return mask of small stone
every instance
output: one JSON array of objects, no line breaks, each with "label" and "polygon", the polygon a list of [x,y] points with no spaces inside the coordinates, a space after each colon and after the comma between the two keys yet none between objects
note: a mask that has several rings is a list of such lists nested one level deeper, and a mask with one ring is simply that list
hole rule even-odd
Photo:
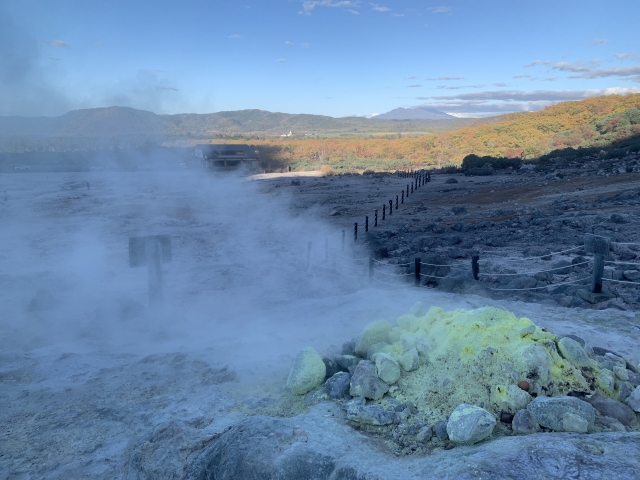
[{"label": "small stone", "polygon": [[577,367],[588,367],[592,366],[591,360],[582,346],[576,341],[568,337],[563,337],[557,342],[558,349],[561,355]]},{"label": "small stone", "polygon": [[338,372],[328,379],[325,383],[325,387],[329,394],[332,398],[339,399],[344,398],[348,394],[350,386],[351,375],[346,372]]},{"label": "small stone", "polygon": [[378,426],[381,425],[388,425],[393,423],[394,419],[394,414],[386,410],[381,405],[361,405],[353,404],[348,407],[347,412],[347,418],[352,421],[365,424]]},{"label": "small stone", "polygon": [[636,270],[625,270],[624,272],[623,270],[623,275],[626,280],[636,282],[640,282],[640,271]]},{"label": "small stone", "polygon": [[596,420],[596,424],[601,426],[608,430],[616,432],[622,432],[626,433],[627,431],[624,425],[617,420],[617,419],[605,416],[601,416]]},{"label": "small stone", "polygon": [[375,400],[380,400],[389,389],[388,385],[377,376],[376,371],[376,366],[369,361],[362,360],[356,367],[351,378],[349,394],[354,397],[364,397]]},{"label": "small stone", "polygon": [[313,348],[307,347],[297,354],[294,360],[287,382],[287,387],[295,394],[301,395],[306,393],[321,385],[325,378],[326,368],[322,359]]},{"label": "small stone", "polygon": [[514,414],[506,411],[501,411],[500,414],[500,421],[503,423],[512,423],[514,416]]},{"label": "small stone", "polygon": [[353,355],[348,355],[337,355],[334,359],[337,364],[343,369],[349,371],[347,372],[352,373],[360,361],[361,359]]},{"label": "small stone", "polygon": [[615,374],[609,369],[604,368],[600,370],[600,375],[596,379],[598,385],[603,392],[608,395],[613,395],[615,387]]},{"label": "small stone", "polygon": [[528,392],[530,387],[529,383],[527,381],[523,380],[518,383],[518,387],[522,390],[526,392]]},{"label": "small stone", "polygon": [[480,407],[467,404],[460,404],[452,413],[448,420],[446,429],[449,437],[453,442],[460,444],[474,444],[486,438],[491,435],[496,424],[496,419],[492,414]]},{"label": "small stone", "polygon": [[536,330],[536,326],[534,325],[529,325],[521,330],[519,333],[520,336],[523,337],[527,336],[535,332]]},{"label": "small stone", "polygon": [[514,416],[512,422],[512,432],[520,434],[531,434],[536,433],[540,431],[540,427],[531,414],[528,410],[524,409],[518,411]]},{"label": "small stone", "polygon": [[619,365],[615,365],[613,368],[614,373],[617,378],[623,381],[628,381],[629,377],[627,369]]},{"label": "small stone", "polygon": [[375,362],[376,368],[376,372],[379,378],[389,385],[396,383],[400,378],[400,367],[397,361],[389,355],[385,353],[378,353]]},{"label": "small stone", "polygon": [[618,398],[623,401],[627,401],[626,400],[634,389],[633,385],[629,382],[623,382],[625,381],[619,383],[618,390]]},{"label": "small stone", "polygon": [[419,355],[417,350],[418,349],[414,348],[402,354],[398,359],[398,362],[402,367],[407,372],[415,370],[419,367],[420,363]]},{"label": "small stone", "polygon": [[[569,431],[576,431],[584,425],[593,425],[595,418],[595,410],[593,406],[586,402],[575,397],[565,396],[552,397],[538,396],[527,406],[527,410],[531,413],[534,419],[538,424],[556,431],[566,431],[565,427],[573,429]],[[573,417],[578,416],[586,422],[580,422]],[[569,417],[564,415],[568,413],[573,415]]]},{"label": "small stone", "polygon": [[434,427],[435,433],[438,439],[444,441],[449,439],[447,431],[447,421],[440,421],[435,423]]},{"label": "small stone", "polygon": [[416,440],[419,442],[425,442],[430,441],[431,438],[433,434],[432,431],[431,427],[425,426],[419,430],[419,431],[416,436]]},{"label": "small stone", "polygon": [[640,412],[640,386],[637,386],[629,396],[626,401],[627,404],[636,412]]},{"label": "small stone", "polygon": [[614,418],[623,424],[628,426],[637,419],[633,410],[625,404],[621,402],[608,397],[606,397],[597,392],[589,398],[584,399],[598,410],[602,415]]}]

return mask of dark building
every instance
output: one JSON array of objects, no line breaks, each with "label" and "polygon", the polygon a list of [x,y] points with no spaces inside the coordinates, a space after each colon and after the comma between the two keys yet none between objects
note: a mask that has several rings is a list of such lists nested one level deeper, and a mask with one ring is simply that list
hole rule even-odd
[{"label": "dark building", "polygon": [[245,169],[254,172],[258,170],[260,165],[260,159],[258,151],[252,150],[247,144],[197,144],[194,150],[194,156],[201,159],[204,166],[208,168],[223,170]]}]

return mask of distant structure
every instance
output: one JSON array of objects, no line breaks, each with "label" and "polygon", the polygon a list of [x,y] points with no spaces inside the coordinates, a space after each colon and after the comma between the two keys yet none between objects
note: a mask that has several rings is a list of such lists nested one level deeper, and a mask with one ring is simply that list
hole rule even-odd
[{"label": "distant structure", "polygon": [[284,137],[291,137],[293,134],[291,130],[288,134],[282,134],[279,136]]},{"label": "distant structure", "polygon": [[253,172],[258,170],[260,165],[260,159],[258,150],[252,150],[247,144],[197,144],[194,149],[194,157],[201,159],[203,167],[219,170],[228,170],[245,169]]}]

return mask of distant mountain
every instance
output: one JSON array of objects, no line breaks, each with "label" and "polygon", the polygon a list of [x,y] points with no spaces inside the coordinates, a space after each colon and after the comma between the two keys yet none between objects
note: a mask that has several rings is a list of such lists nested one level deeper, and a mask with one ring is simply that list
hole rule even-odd
[{"label": "distant mountain", "polygon": [[401,121],[377,117],[369,119],[360,117],[335,118],[327,116],[304,114],[291,114],[258,110],[225,111],[208,114],[190,114],[160,115],[127,107],[112,107],[75,110],[57,117],[0,117],[0,137],[40,137],[107,138],[141,136],[153,138],[157,137],[182,138],[210,138],[217,135],[278,135],[292,131],[296,134],[314,133],[318,134],[339,133],[352,134],[414,132],[439,132],[454,129],[473,124],[478,119],[459,119],[444,114],[436,119],[422,117]]},{"label": "distant mountain", "polygon": [[435,109],[422,106],[416,106],[418,107],[406,108],[402,108],[402,107],[394,109],[386,113],[371,117],[375,119],[394,120],[431,120],[452,119],[457,118],[453,116]]}]

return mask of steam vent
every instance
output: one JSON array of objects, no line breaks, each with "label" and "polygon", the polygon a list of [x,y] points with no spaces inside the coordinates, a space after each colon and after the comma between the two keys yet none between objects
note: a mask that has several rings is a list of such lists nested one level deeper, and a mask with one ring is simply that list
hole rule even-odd
[{"label": "steam vent", "polygon": [[640,389],[630,376],[637,380],[638,368],[617,355],[589,346],[581,338],[573,336],[559,337],[535,324],[529,318],[517,318],[513,313],[494,307],[444,312],[440,307],[431,307],[425,314],[420,302],[393,323],[383,320],[371,322],[354,340],[344,343],[341,354],[324,359],[324,377],[319,355],[310,347],[300,353],[294,362],[288,383],[292,392],[319,399],[331,399],[341,404],[351,425],[357,428],[390,435],[401,446],[412,445],[414,450],[430,442],[446,442],[450,445],[476,443],[491,437],[551,431],[583,433],[639,430],[636,412],[640,411]]}]

